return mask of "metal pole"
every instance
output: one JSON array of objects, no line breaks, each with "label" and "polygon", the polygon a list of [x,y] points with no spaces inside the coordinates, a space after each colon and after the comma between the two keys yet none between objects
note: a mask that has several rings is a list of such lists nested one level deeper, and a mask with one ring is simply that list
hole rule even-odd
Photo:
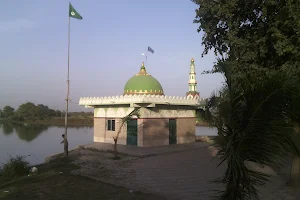
[{"label": "metal pole", "polygon": [[[67,87],[66,104],[65,121],[65,126],[64,141],[64,145],[67,146],[67,128],[68,112],[69,95],[69,87],[70,83],[69,76],[70,57],[70,17],[68,17],[68,63],[67,80]],[[69,150],[65,149],[64,150],[65,155],[67,155]]]},{"label": "metal pole", "polygon": [[146,69],[148,67],[147,64],[147,55],[145,55],[146,59]]}]

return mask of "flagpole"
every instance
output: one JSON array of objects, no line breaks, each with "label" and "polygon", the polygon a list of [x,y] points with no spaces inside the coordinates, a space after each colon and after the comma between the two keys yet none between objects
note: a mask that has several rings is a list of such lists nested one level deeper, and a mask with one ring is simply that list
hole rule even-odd
[{"label": "flagpole", "polygon": [[145,55],[146,59],[146,69],[148,67],[147,64],[147,55]]},{"label": "flagpole", "polygon": [[146,68],[147,66],[147,54],[143,53],[142,52],[143,57],[144,55],[146,59]]},{"label": "flagpole", "polygon": [[67,155],[68,155],[68,149],[66,148],[67,144],[67,132],[68,112],[69,96],[69,87],[70,83],[69,76],[70,60],[70,16],[68,16],[68,63],[67,80],[67,87],[66,104],[65,121],[65,125],[64,142],[64,146],[65,146],[64,150],[64,154]]}]

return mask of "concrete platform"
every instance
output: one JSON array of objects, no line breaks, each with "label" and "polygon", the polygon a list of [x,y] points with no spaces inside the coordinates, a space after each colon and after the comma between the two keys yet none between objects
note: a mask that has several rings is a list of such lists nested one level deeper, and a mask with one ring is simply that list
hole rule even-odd
[{"label": "concrete platform", "polygon": [[[141,157],[146,157],[164,154],[179,153],[177,152],[192,151],[198,149],[203,149],[201,148],[209,147],[210,145],[206,143],[202,143],[196,142],[195,143],[183,144],[178,144],[165,146],[153,147],[141,147],[126,145],[118,145],[118,149],[119,153],[132,156]],[[113,149],[113,144],[103,143],[96,143],[80,146],[87,149],[95,149],[101,151],[112,151]]]},{"label": "concrete platform", "polygon": [[[168,199],[177,200],[195,200],[201,199],[206,200],[211,198],[214,193],[212,191],[218,189],[223,189],[221,185],[210,183],[216,178],[221,177],[225,169],[225,163],[218,168],[219,160],[215,155],[214,149],[208,143],[192,143],[186,144],[155,147],[148,147],[150,148],[131,146],[117,145],[120,153],[143,158],[144,159],[135,159],[125,162],[121,165],[122,161],[114,163],[116,166],[112,165],[108,166],[109,169],[114,176],[110,177],[105,176],[101,170],[101,159],[98,166],[93,169],[99,172],[91,174],[92,177],[104,181],[108,181],[116,185],[124,186],[131,189],[141,191],[148,192],[164,196]],[[266,200],[270,199],[279,200],[290,200],[299,198],[299,191],[292,188],[287,187],[286,183],[287,179],[287,173],[280,174],[275,170],[276,174],[270,173],[270,180],[265,187],[258,188],[260,195],[259,199]],[[112,144],[94,143],[93,144],[85,145],[84,148],[96,149],[100,151],[111,151],[113,148]],[[93,170],[88,169],[87,173]],[[258,168],[255,164],[253,168]],[[94,156],[93,160],[98,158]],[[95,177],[95,174],[99,175]]]}]

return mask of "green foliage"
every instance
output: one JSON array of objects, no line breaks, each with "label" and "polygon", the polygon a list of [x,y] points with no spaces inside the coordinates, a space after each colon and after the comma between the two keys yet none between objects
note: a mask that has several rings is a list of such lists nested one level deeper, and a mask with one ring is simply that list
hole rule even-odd
[{"label": "green foliage", "polygon": [[218,142],[220,150],[219,154],[227,166],[225,174],[219,181],[224,184],[225,190],[220,193],[220,199],[247,199],[258,198],[256,187],[264,184],[267,178],[264,174],[251,171],[245,167],[244,162],[249,161],[272,166],[279,166],[283,159],[289,154],[299,155],[300,149],[299,135],[295,130],[295,124],[299,124],[300,118],[300,42],[299,38],[300,30],[300,1],[292,0],[263,0],[246,1],[230,0],[226,1],[220,0],[191,0],[199,5],[194,22],[200,24],[198,31],[204,31],[202,43],[205,47],[204,54],[213,49],[218,57],[214,67],[209,73],[223,73],[226,83],[219,97],[213,96],[204,110],[200,111],[202,117],[218,128],[219,136]]},{"label": "green foliage", "polygon": [[61,117],[62,113],[61,111],[51,109],[46,106],[42,104],[35,105],[35,104],[31,102],[27,102],[19,106],[19,108],[14,112],[13,108],[9,106],[4,107],[2,114],[4,118],[6,118],[15,121],[32,120],[43,119],[47,119],[53,117]]},{"label": "green foliage", "polygon": [[[259,0],[249,1],[227,0],[226,1],[220,0],[210,1],[212,0],[191,0],[200,7],[196,11],[196,16],[194,23],[200,23],[199,31],[205,32],[202,43],[205,47],[204,55],[211,49],[214,49],[215,53],[225,59],[244,73],[272,73],[273,70],[283,69],[287,70],[292,74],[300,68],[300,63],[299,59],[300,55],[300,42],[299,38],[300,28],[300,2],[296,0],[277,0],[279,1],[269,0],[263,1]],[[218,62],[212,71],[215,72],[221,72]]]},{"label": "green foliage", "polygon": [[3,117],[6,117],[7,118],[13,115],[14,113],[14,108],[13,108],[10,106],[5,106],[3,109],[2,113]]},{"label": "green foliage", "polygon": [[[26,102],[28,103],[21,104],[18,109],[14,112],[13,108],[9,106],[4,107],[3,111],[0,110],[0,117],[2,116],[3,117],[10,120],[16,121],[33,120],[31,121],[49,119],[55,117],[61,117],[65,116],[65,112],[63,111],[51,109],[47,106],[42,104],[35,105],[35,104],[31,102]],[[82,112],[69,112],[67,117],[73,117],[81,119],[85,119],[88,121],[90,116],[93,116],[93,112],[86,112],[88,113]]]},{"label": "green foliage", "polygon": [[280,167],[287,155],[293,154],[300,155],[300,136],[299,131],[295,130],[295,124],[299,123],[300,115],[300,82],[299,75],[295,74],[294,76],[289,75],[282,70],[250,89],[241,85],[239,79],[231,76],[226,68],[224,71],[227,77],[226,82],[228,86],[220,97],[213,96],[207,103],[205,110],[201,111],[203,118],[218,128],[218,132],[219,136],[215,139],[216,144],[219,149],[219,155],[222,161],[227,164],[227,169],[223,177],[217,180],[225,186],[225,190],[220,195],[220,199],[229,199],[238,200],[257,198],[257,186],[264,185],[268,177],[264,174],[252,171],[246,168],[244,164],[245,161],[250,161],[264,165]]},{"label": "green foliage", "polygon": [[25,162],[25,157],[21,156],[11,157],[10,155],[10,158],[7,163],[3,164],[2,168],[0,170],[0,178],[4,181],[6,181],[23,176],[29,173],[29,169],[30,167],[28,162],[26,160]]},{"label": "green foliage", "polygon": [[8,118],[9,120],[18,121],[23,121],[24,119],[20,116],[19,116],[17,112],[14,112],[13,115],[12,115],[9,117]]},{"label": "green foliage", "polygon": [[130,120],[134,118],[133,117],[141,118],[140,117],[139,108],[135,108],[133,111],[124,117],[122,119],[122,125],[126,123]]},{"label": "green foliage", "polygon": [[19,106],[18,110],[17,111],[18,116],[19,116],[24,119],[35,120],[33,119],[38,119],[39,116],[42,111],[42,108],[38,106],[37,107],[34,103],[28,102],[26,103],[25,103]]},{"label": "green foliage", "polygon": [[69,111],[68,116],[72,117],[85,118],[90,117],[94,115],[93,112],[70,112]]}]

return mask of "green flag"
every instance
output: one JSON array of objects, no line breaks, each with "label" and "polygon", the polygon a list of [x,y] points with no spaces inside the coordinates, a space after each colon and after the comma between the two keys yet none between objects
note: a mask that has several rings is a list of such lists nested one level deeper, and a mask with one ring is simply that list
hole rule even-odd
[{"label": "green flag", "polygon": [[69,17],[75,18],[80,20],[83,19],[81,15],[75,10],[71,4],[70,2],[69,5]]}]

